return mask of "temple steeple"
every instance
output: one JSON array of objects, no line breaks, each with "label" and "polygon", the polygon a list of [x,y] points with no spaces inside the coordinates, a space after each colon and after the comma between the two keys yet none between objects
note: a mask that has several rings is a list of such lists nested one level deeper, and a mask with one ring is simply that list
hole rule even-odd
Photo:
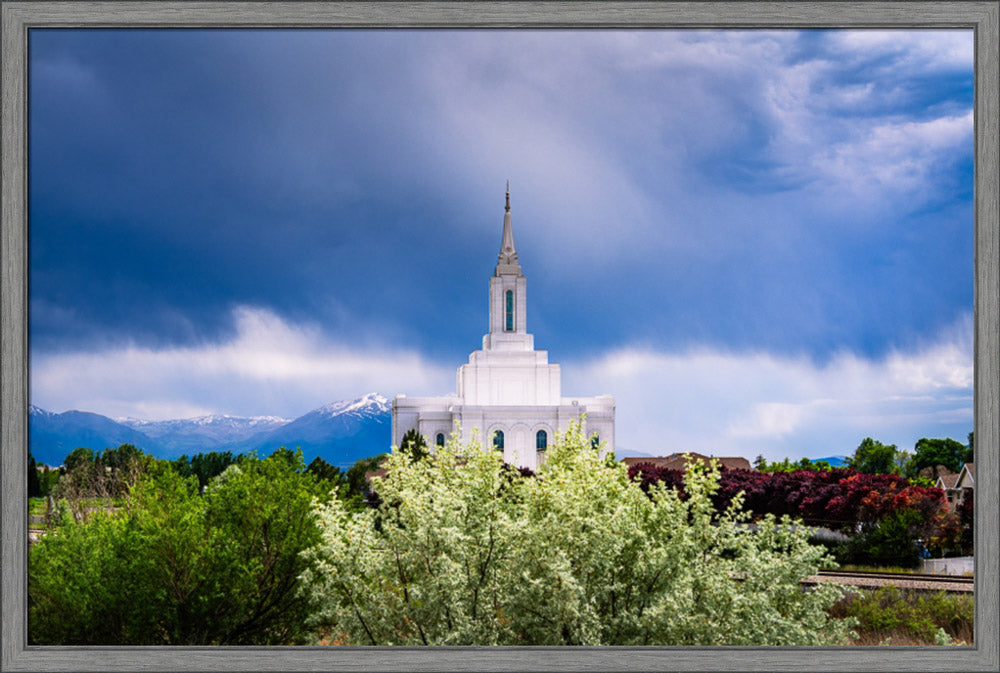
[{"label": "temple steeple", "polygon": [[507,185],[505,209],[500,250],[495,271],[495,275],[521,275],[521,269],[519,265],[514,243],[511,223],[509,193],[509,180]]},{"label": "temple steeple", "polygon": [[514,245],[511,221],[508,180],[500,250],[494,273],[490,280],[490,331],[484,338],[484,350],[511,350],[528,351],[533,350],[533,337],[526,331],[526,280],[522,272]]}]

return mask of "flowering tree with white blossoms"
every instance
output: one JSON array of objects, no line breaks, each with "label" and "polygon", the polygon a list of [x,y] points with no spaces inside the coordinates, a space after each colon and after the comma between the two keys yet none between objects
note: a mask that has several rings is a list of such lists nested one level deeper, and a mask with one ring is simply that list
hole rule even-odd
[{"label": "flowering tree with white blossoms", "polygon": [[305,553],[314,563],[302,578],[322,610],[315,616],[337,642],[364,645],[825,645],[845,644],[852,624],[828,618],[826,609],[841,596],[841,588],[827,584],[804,590],[799,581],[830,561],[821,548],[808,544],[806,529],[766,516],[750,527],[737,499],[723,515],[716,514],[709,497],[718,484],[718,469],[705,469],[692,462],[685,477],[685,496],[659,484],[646,494],[628,477],[625,465],[602,458],[575,424],[547,450],[547,458],[534,477],[525,477],[476,444],[463,447],[455,439],[432,455],[415,459],[404,451],[395,451],[387,461],[388,475],[377,484],[380,506],[360,513],[348,513],[337,499],[318,506],[323,541]]}]

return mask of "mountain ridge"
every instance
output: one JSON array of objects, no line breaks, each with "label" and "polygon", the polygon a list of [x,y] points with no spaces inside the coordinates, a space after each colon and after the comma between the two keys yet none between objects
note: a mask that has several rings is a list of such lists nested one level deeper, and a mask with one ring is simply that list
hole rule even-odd
[{"label": "mountain ridge", "polygon": [[214,451],[240,453],[254,451],[266,455],[283,446],[290,449],[301,448],[306,461],[319,457],[336,466],[347,467],[360,459],[389,451],[391,406],[387,398],[375,391],[354,399],[340,400],[316,408],[294,419],[271,416],[241,416],[217,414],[181,419],[154,421],[126,417],[114,419],[96,413],[74,410],[58,413],[45,410],[35,405],[29,405],[29,445],[36,462],[56,466],[74,449],[83,446],[97,452],[126,443],[134,444],[146,453],[165,459]]}]

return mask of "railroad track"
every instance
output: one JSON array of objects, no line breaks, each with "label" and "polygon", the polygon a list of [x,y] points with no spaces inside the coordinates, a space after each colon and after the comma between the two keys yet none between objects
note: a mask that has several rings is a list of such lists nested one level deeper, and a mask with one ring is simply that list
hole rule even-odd
[{"label": "railroad track", "polygon": [[892,573],[828,570],[806,579],[804,583],[813,584],[824,582],[831,582],[869,588],[875,588],[891,584],[903,589],[909,589],[921,591],[944,591],[954,593],[971,593],[974,589],[974,578],[970,576],[957,576],[911,573]]}]

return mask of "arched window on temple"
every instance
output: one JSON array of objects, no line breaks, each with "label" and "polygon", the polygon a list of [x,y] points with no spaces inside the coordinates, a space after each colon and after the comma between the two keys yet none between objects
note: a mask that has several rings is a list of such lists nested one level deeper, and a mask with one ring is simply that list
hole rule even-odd
[{"label": "arched window on temple", "polygon": [[436,442],[435,442],[438,447],[444,447],[445,443],[445,437],[443,433],[438,433],[436,436]]},{"label": "arched window on temple", "polygon": [[493,441],[493,445],[495,450],[503,451],[504,447],[504,434],[502,430],[497,430],[494,434]]},{"label": "arched window on temple", "polygon": [[505,294],[505,331],[514,331],[514,308],[513,291],[507,290]]},{"label": "arched window on temple", "polygon": [[544,430],[539,430],[536,434],[536,449],[539,451],[543,451],[547,449],[547,432]]}]

